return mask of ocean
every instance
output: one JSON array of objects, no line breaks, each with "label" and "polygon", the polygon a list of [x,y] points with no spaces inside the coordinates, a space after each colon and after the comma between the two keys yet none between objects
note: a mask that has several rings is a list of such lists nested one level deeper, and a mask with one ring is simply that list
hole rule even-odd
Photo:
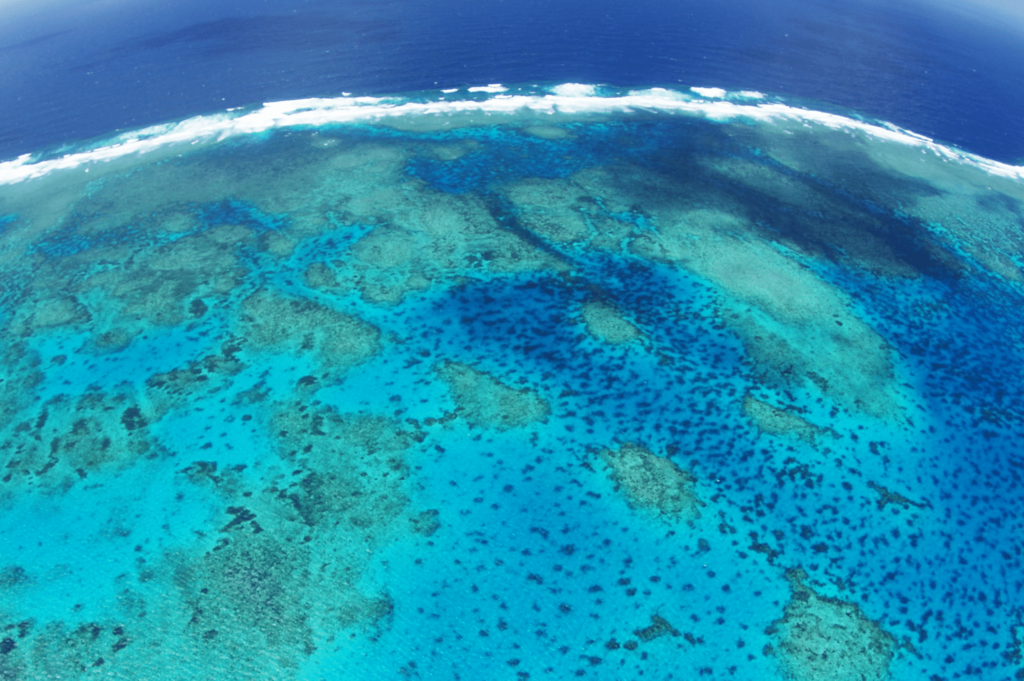
[{"label": "ocean", "polygon": [[190,2],[172,4],[84,3],[56,13],[49,5],[11,6],[8,23],[0,26],[0,58],[11,66],[0,71],[0,160],[81,140],[239,106],[310,97],[389,94],[494,83],[530,84],[599,83],[620,87],[715,87],[757,90],[820,108],[834,106],[886,121],[995,160],[1024,162],[1024,19],[1011,20],[979,11],[940,11],[933,3],[857,1],[756,2],[752,0],[600,2],[537,2],[418,0],[411,2],[274,2],[239,9],[234,3]]},{"label": "ocean", "polygon": [[[799,681],[1010,679],[1024,677],[1021,551],[1024,413],[1024,169],[1009,107],[1022,90],[993,91],[1021,77],[1005,24],[977,43],[981,23],[912,11],[912,6],[710,4],[705,7],[391,3],[274,6],[274,17],[211,5],[117,9],[135,22],[109,23],[111,9],[82,5],[68,16],[97,31],[57,70],[50,49],[83,39],[51,16],[46,33],[22,42],[20,76],[52,75],[35,96],[10,76],[0,184],[0,679],[148,679],[744,679]],[[1005,66],[976,81],[964,72],[989,58]]]}]

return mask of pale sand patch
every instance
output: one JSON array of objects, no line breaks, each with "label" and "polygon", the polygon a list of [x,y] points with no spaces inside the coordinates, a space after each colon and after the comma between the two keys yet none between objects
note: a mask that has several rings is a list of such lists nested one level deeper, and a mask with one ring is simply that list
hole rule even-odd
[{"label": "pale sand patch", "polygon": [[524,127],[522,130],[525,134],[548,140],[554,140],[571,139],[575,137],[572,133],[560,127],[554,126],[535,125]]}]

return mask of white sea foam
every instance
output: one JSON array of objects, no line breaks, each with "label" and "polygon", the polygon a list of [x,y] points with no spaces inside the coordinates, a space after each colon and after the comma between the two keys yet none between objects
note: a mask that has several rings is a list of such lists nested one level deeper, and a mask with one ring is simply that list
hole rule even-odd
[{"label": "white sea foam", "polygon": [[[57,171],[149,152],[174,145],[212,143],[233,136],[259,133],[278,128],[368,122],[402,116],[439,116],[469,113],[514,115],[524,110],[545,114],[598,114],[640,110],[696,115],[717,121],[752,120],[768,123],[792,122],[806,126],[819,125],[834,130],[857,131],[877,139],[928,149],[944,159],[973,165],[995,175],[1024,180],[1024,167],[1008,165],[957,150],[888,123],[874,124],[831,113],[798,108],[744,91],[734,94],[715,88],[692,88],[702,99],[679,91],[657,88],[606,95],[598,94],[597,86],[568,83],[534,94],[500,94],[484,99],[445,99],[439,94],[435,101],[412,101],[401,98],[354,97],[316,98],[267,103],[258,109],[236,110],[147,128],[119,135],[96,147],[41,161],[28,154],[0,164],[0,184],[13,184]],[[484,88],[468,88],[473,92],[506,93],[504,86],[490,84]]]},{"label": "white sea foam", "polygon": [[469,87],[468,90],[470,92],[477,92],[496,93],[503,92],[508,89],[500,84],[490,84],[486,86]]},{"label": "white sea foam", "polygon": [[690,87],[690,90],[703,97],[708,98],[726,98],[727,93],[724,89],[718,88]]},{"label": "white sea foam", "polygon": [[556,95],[563,96],[596,96],[596,85],[573,83],[566,83],[551,88],[551,92]]}]

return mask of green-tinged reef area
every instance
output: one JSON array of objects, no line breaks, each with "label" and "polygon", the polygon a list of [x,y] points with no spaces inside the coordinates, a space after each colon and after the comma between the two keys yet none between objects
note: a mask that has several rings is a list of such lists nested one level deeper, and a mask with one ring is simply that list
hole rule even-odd
[{"label": "green-tinged reef area", "polygon": [[795,681],[1022,679],[1024,515],[1024,181],[910,141],[798,118],[713,117],[679,112],[542,113],[525,109],[491,114],[419,114],[340,124],[289,126],[64,166],[0,186],[0,679],[190,679],[747,679]]}]

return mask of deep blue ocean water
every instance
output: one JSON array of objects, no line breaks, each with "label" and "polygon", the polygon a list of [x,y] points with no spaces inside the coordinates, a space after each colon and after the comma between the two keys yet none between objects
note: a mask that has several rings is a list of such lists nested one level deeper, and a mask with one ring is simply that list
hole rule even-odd
[{"label": "deep blue ocean water", "polygon": [[1020,162],[1024,157],[1024,23],[1019,11],[1010,19],[960,2],[948,6],[913,2],[790,0],[637,1],[445,0],[314,2],[287,1],[239,5],[224,2],[14,4],[0,32],[0,159],[131,128],[266,101],[353,94],[383,94],[492,83],[603,83],[625,87],[676,87],[707,86],[754,90],[861,112],[999,161]]}]

